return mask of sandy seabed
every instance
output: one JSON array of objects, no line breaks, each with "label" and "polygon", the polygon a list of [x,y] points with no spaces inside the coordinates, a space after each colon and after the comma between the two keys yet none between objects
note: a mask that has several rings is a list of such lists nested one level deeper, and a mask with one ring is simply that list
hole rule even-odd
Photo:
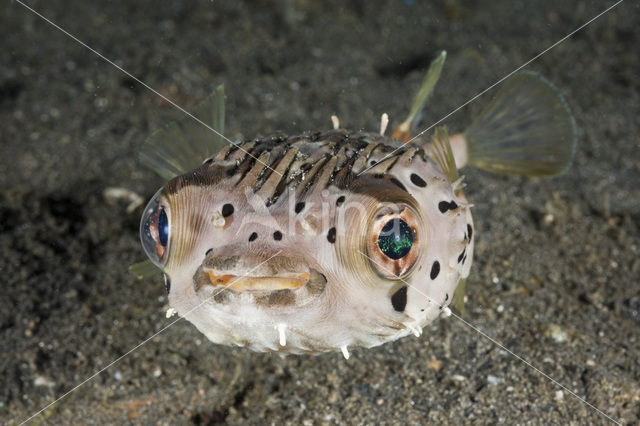
[{"label": "sandy seabed", "polygon": [[[137,162],[138,149],[150,132],[183,114],[16,2],[6,1],[0,14],[0,268],[3,280],[0,302],[0,422],[18,424],[171,322],[165,316],[167,301],[161,277],[138,281],[127,273],[128,265],[143,258],[137,230],[141,208],[127,214],[126,203],[109,203],[102,194],[107,187],[122,187],[148,198],[164,183]],[[273,1],[67,2],[29,1],[32,7],[189,111],[219,83],[227,85],[227,135],[234,139],[328,129],[335,113],[346,128],[376,130],[381,112],[389,112],[392,124],[402,118],[430,60],[442,49],[449,51],[442,78],[425,113],[425,128],[609,7],[613,2],[502,1]],[[526,67],[547,76],[564,93],[575,114],[580,136],[574,164],[569,173],[555,179],[525,179],[465,170],[468,197],[475,204],[476,256],[468,286],[467,320],[615,419],[631,425],[640,422],[640,113],[639,4],[627,0]],[[608,423],[607,419],[453,317],[429,325],[421,338],[411,337],[370,350],[354,350],[348,362],[339,354],[282,357],[211,344],[187,321],[178,322],[35,418],[35,424],[331,424],[335,423],[554,424]],[[484,97],[445,120],[451,130],[462,130]]]}]

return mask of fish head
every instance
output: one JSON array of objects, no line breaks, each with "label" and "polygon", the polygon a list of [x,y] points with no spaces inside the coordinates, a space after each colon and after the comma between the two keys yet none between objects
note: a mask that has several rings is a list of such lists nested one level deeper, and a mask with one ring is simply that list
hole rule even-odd
[{"label": "fish head", "polygon": [[[243,185],[239,178],[230,175],[224,163],[204,164],[192,172],[172,179],[150,201],[141,220],[141,236],[147,256],[162,269],[170,283],[169,300],[172,307],[193,323],[214,342],[252,347],[256,350],[299,352],[320,352],[348,346],[374,346],[419,330],[438,316],[449,302],[459,279],[467,274],[472,252],[470,228],[471,218],[464,196],[455,194],[454,186],[428,158],[417,156],[410,161],[399,162],[384,173],[350,174],[348,178],[337,178],[322,186],[313,185],[302,193],[299,185],[288,186],[274,199],[267,200],[256,185]],[[279,331],[283,326],[287,329],[284,346]],[[460,260],[458,251],[466,251],[466,264]],[[447,210],[442,212],[442,202],[446,202]]]}]

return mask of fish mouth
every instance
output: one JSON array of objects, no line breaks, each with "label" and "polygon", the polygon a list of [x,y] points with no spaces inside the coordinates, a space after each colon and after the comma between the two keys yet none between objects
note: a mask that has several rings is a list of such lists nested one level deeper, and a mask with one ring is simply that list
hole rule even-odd
[{"label": "fish mouth", "polygon": [[220,274],[212,270],[206,270],[205,273],[207,274],[210,284],[216,288],[221,287],[238,292],[257,293],[261,293],[282,290],[295,290],[305,286],[309,282],[310,276],[309,272],[300,273],[295,275],[292,274],[272,276],[247,276],[224,273]]},{"label": "fish mouth", "polygon": [[237,255],[225,253],[221,250],[212,252],[204,261],[194,277],[194,282],[196,290],[206,287],[229,290],[235,293],[265,294],[281,291],[295,291],[305,287],[310,287],[314,288],[321,284],[323,287],[326,280],[323,275],[309,266],[301,256],[291,253],[281,254],[265,259],[262,253],[244,253]]}]

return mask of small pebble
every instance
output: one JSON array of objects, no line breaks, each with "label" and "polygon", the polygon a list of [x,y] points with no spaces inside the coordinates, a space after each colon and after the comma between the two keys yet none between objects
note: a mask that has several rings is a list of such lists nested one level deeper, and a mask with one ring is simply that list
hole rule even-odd
[{"label": "small pebble", "polygon": [[53,387],[55,386],[55,382],[44,376],[37,376],[34,381],[34,386],[39,387]]},{"label": "small pebble", "polygon": [[488,375],[487,378],[488,383],[492,385],[496,385],[502,382],[502,379],[492,375]]},{"label": "small pebble", "polygon": [[568,336],[566,332],[559,326],[555,324],[550,324],[548,328],[548,333],[556,342],[560,343],[564,342],[568,340]]}]

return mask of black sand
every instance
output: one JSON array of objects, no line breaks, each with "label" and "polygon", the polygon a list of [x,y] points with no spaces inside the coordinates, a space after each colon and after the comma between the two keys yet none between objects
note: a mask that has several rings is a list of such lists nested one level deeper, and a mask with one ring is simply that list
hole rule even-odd
[{"label": "black sand", "polygon": [[[137,281],[126,272],[130,264],[143,258],[137,230],[141,207],[128,215],[125,203],[108,204],[102,193],[108,187],[124,187],[148,199],[163,182],[137,163],[138,148],[151,131],[183,114],[20,5],[6,0],[0,14],[0,276],[0,422],[13,424],[21,422],[171,322],[165,318],[166,298],[161,278]],[[184,107],[190,110],[219,83],[227,84],[227,133],[231,138],[329,129],[330,115],[337,114],[346,128],[376,130],[381,112],[389,112],[393,124],[402,118],[429,62],[441,48],[449,51],[444,73],[425,115],[425,125],[431,124],[608,7],[612,1],[541,2],[384,1],[308,2],[175,1],[167,2],[30,2],[37,10]],[[579,146],[573,168],[563,177],[547,180],[497,176],[465,169],[476,224],[477,252],[468,287],[467,320],[617,420],[631,425],[640,422],[640,184],[639,3],[628,0],[528,66],[551,79],[569,99],[579,127]],[[177,323],[32,420],[36,424],[213,424],[450,423],[565,424],[608,423],[605,418],[453,317],[428,326],[420,339],[411,337],[370,350],[354,350],[348,362],[339,353],[313,357],[282,357],[213,345],[184,320]],[[479,104],[475,103],[446,120],[452,130],[461,130]]]}]

